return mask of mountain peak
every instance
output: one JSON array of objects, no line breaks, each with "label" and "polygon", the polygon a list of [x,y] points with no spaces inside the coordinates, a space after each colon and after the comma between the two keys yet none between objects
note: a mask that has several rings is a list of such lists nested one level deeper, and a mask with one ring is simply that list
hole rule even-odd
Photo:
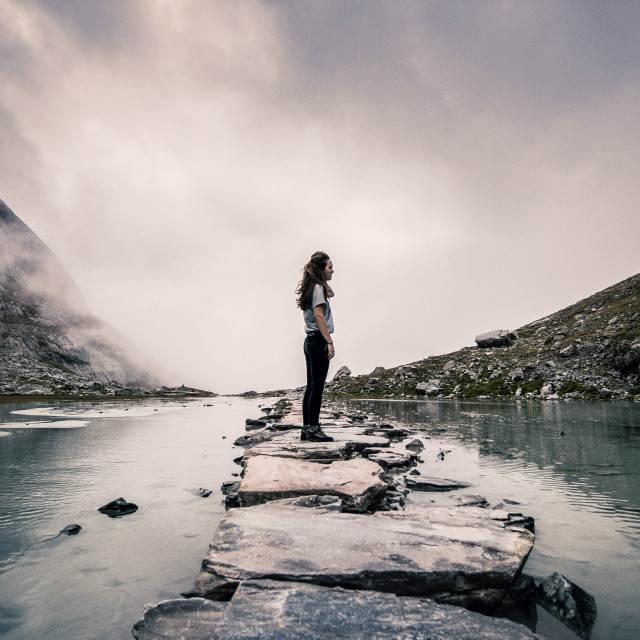
[{"label": "mountain peak", "polygon": [[4,202],[0,201],[0,393],[24,393],[33,388],[39,393],[72,393],[79,389],[103,390],[105,384],[148,386],[159,382],[151,372],[152,367],[123,336],[91,313],[77,285],[51,250]]}]

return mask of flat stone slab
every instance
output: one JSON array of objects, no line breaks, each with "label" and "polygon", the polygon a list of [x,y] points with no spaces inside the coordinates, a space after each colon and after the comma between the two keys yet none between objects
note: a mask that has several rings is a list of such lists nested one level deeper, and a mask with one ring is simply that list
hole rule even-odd
[{"label": "flat stone slab", "polygon": [[308,640],[314,638],[348,638],[356,640],[386,640],[390,639],[417,640],[450,640],[454,638],[468,638],[488,640],[534,640],[539,637],[522,625],[503,619],[492,618],[457,607],[437,604],[427,599],[397,597],[391,594],[329,588],[306,584],[258,580],[242,583],[229,603],[214,602],[200,598],[165,601],[147,609],[143,618],[133,627],[133,636],[139,640],[210,640],[215,637],[230,640]]},{"label": "flat stone slab", "polygon": [[337,512],[322,507],[306,508],[294,505],[292,500],[281,500],[228,512],[221,521],[196,581],[192,595],[221,600],[228,599],[240,583],[252,579],[274,579],[394,593],[398,595],[428,596],[441,602],[459,605],[478,610],[490,610],[498,605],[521,569],[533,545],[534,534],[522,528],[509,527],[503,513],[495,520],[493,511],[472,507],[461,508],[414,507],[401,511],[375,513],[371,515]]},{"label": "flat stone slab", "polygon": [[[389,438],[381,434],[367,434],[363,428],[357,427],[323,426],[322,428],[325,433],[333,438],[335,442],[351,442],[357,452],[361,452],[367,448],[385,448],[390,446],[390,442]],[[298,430],[276,435],[272,438],[274,442],[301,442],[300,437],[300,431]]]},{"label": "flat stone slab", "polygon": [[411,465],[418,457],[415,453],[405,450],[390,449],[386,450],[379,450],[372,448],[369,450],[365,449],[362,454],[370,460],[375,462],[388,469],[402,469]]},{"label": "flat stone slab", "polygon": [[415,479],[413,478],[405,477],[405,483],[408,488],[413,490],[430,492],[439,491],[450,491],[463,488],[469,488],[470,484],[454,480],[434,477],[428,477],[422,476]]},{"label": "flat stone slab", "polygon": [[246,450],[242,461],[254,456],[272,456],[322,462],[328,462],[345,459],[353,453],[354,447],[350,442],[337,442],[315,443],[302,442],[298,440],[292,441],[282,438],[258,444]]},{"label": "flat stone slab", "polygon": [[333,462],[329,464],[320,464],[294,459],[260,455],[251,457],[246,461],[245,472],[238,493],[239,505],[243,507],[264,503],[273,500],[309,495],[336,496],[342,500],[343,508],[358,512],[366,511],[372,503],[382,497],[388,486],[381,478],[382,468],[375,463],[361,458]]}]

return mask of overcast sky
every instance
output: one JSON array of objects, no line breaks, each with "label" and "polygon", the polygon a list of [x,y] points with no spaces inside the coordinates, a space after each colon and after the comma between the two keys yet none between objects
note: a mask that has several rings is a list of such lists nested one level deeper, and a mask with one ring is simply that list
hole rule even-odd
[{"label": "overcast sky", "polygon": [[640,3],[633,1],[225,0],[2,0],[0,7],[0,196],[55,252],[79,286],[91,308],[176,376],[171,380],[220,392],[274,389],[304,385],[303,326],[294,293],[304,263],[315,250],[327,251],[334,261],[335,358],[329,374],[345,364],[357,375],[470,346],[477,334],[494,329],[513,329],[557,310],[640,271],[640,181],[638,177],[640,87]]}]

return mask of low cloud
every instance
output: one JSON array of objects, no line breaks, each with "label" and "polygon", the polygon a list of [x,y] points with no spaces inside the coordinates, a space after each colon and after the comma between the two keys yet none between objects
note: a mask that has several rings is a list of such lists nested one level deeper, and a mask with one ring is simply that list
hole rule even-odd
[{"label": "low cloud", "polygon": [[336,366],[347,364],[357,373],[459,348],[481,331],[519,326],[638,271],[634,239],[638,234],[636,169],[638,89],[637,5],[622,2],[605,10],[601,3],[437,2],[112,2],[9,2],[0,8],[0,138],[6,151],[0,159],[0,195],[50,246],[75,278],[92,309],[177,373],[180,382],[226,392],[303,385],[302,324],[293,299],[300,269],[314,250],[326,250],[335,262]]}]

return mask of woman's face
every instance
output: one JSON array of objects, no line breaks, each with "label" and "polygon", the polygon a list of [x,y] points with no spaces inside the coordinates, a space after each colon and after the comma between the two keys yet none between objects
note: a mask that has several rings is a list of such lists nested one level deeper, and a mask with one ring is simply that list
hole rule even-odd
[{"label": "woman's face", "polygon": [[326,281],[332,280],[332,276],[334,271],[333,267],[332,262],[330,259],[327,263],[323,272],[325,276]]}]

